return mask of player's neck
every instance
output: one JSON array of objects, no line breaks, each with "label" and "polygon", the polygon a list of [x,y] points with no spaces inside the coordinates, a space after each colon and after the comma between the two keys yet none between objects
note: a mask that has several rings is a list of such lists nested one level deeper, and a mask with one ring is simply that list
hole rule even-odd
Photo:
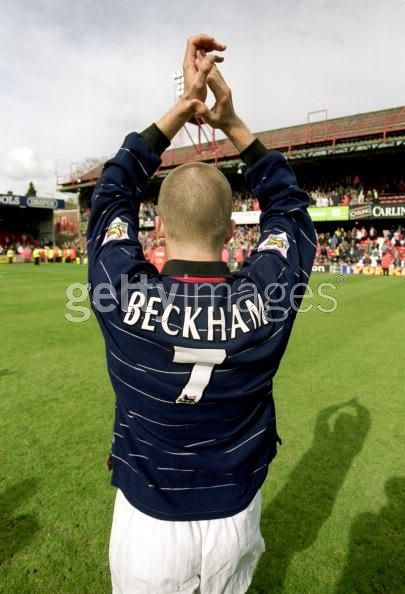
[{"label": "player's neck", "polygon": [[221,261],[221,257],[222,255],[221,250],[217,250],[217,251],[194,246],[190,245],[191,246],[174,246],[167,243],[166,248],[168,260],[172,260],[205,261],[212,261],[214,262]]}]

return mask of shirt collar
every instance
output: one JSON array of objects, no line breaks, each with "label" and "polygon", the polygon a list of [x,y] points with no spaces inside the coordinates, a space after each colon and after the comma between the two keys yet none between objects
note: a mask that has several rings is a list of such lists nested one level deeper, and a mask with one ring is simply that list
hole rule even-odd
[{"label": "shirt collar", "polygon": [[193,261],[173,259],[167,261],[161,272],[161,276],[183,276],[206,277],[233,277],[227,265],[221,261]]}]

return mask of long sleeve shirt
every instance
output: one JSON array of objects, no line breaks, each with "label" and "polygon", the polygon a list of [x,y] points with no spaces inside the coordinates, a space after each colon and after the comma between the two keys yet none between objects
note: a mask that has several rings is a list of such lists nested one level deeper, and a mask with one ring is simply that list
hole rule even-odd
[{"label": "long sleeve shirt", "polygon": [[224,262],[193,262],[169,260],[161,273],[145,259],[138,236],[139,229],[138,212],[147,182],[161,164],[160,154],[169,144],[157,127],[153,126],[141,134],[129,133],[115,157],[106,163],[93,195],[88,235],[90,295],[94,310],[104,336],[108,369],[116,399],[112,449],[112,483],[121,489],[130,503],[148,515],[165,520],[195,520],[221,518],[235,514],[247,507],[265,480],[270,462],[276,454],[278,438],[272,383],[289,339],[296,313],[309,278],[316,249],[315,231],[307,210],[310,198],[297,187],[295,175],[283,155],[275,151],[268,152],[257,139],[241,156],[248,166],[246,182],[261,206],[260,228],[261,235],[257,245],[238,273],[232,275]]}]

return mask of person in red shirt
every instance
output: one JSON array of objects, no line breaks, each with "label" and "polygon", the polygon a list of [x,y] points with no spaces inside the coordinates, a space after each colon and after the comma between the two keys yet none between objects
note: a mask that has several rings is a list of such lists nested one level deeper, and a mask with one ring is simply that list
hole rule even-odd
[{"label": "person in red shirt", "polygon": [[392,263],[392,256],[390,252],[386,251],[382,257],[382,264],[383,276],[388,276],[389,274],[389,269]]},{"label": "person in red shirt", "polygon": [[228,249],[224,246],[222,250],[222,261],[226,263],[227,264],[229,264],[230,258],[230,254]]},{"label": "person in red shirt", "polygon": [[31,262],[32,252],[32,251],[29,246],[26,246],[23,251],[23,254],[24,262],[27,263]]}]

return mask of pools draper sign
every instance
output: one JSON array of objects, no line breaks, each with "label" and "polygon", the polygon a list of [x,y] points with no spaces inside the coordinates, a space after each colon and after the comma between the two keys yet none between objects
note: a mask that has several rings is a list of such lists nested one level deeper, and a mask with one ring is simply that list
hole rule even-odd
[{"label": "pools draper sign", "polygon": [[65,205],[64,200],[54,198],[36,197],[30,197],[15,195],[4,195],[0,194],[0,205],[16,207],[23,208],[38,208],[55,210],[56,209],[64,209]]}]

